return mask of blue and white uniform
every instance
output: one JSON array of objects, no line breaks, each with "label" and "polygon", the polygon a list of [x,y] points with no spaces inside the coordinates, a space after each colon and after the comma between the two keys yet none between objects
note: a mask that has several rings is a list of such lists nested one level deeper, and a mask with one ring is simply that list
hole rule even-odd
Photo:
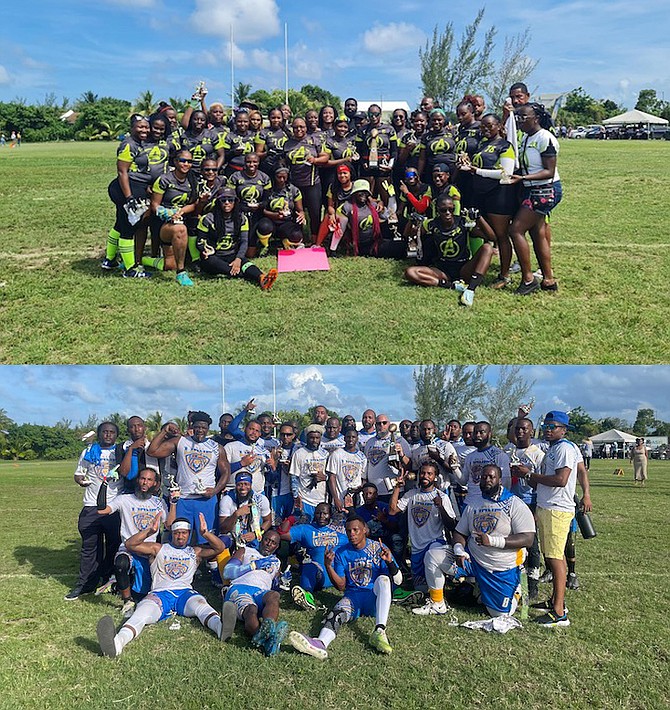
[{"label": "blue and white uniform", "polygon": [[[237,608],[238,619],[242,619],[244,611],[249,605],[255,605],[258,609],[258,614],[262,614],[263,606],[263,598],[267,592],[272,590],[273,584],[280,572],[280,560],[273,555],[266,557],[257,550],[247,547],[241,563],[241,568],[262,560],[263,568],[251,569],[236,577],[225,595],[225,601],[233,602]],[[240,565],[236,559],[228,563],[228,565]],[[227,572],[224,568],[224,577]]]},{"label": "blue and white uniform", "polygon": [[[256,492],[263,492],[265,488],[265,478],[266,464],[270,454],[270,450],[266,448],[265,444],[263,439],[259,439],[252,444],[246,438],[242,440],[231,442],[225,445],[224,449],[231,467],[231,478],[227,487],[229,490],[234,488],[235,475],[240,472],[248,472],[252,477],[252,489]],[[254,456],[254,460],[246,466],[241,465],[241,459],[248,455]]]},{"label": "blue and white uniform", "polygon": [[325,570],[325,562],[324,558],[326,545],[335,551],[348,543],[347,536],[333,525],[318,527],[313,524],[301,524],[293,526],[290,530],[291,541],[303,546],[311,559],[301,564],[300,577],[300,586],[309,591],[313,592],[333,586]]},{"label": "blue and white uniform", "polygon": [[475,504],[481,499],[480,480],[483,467],[490,464],[496,464],[502,471],[501,483],[505,488],[509,489],[511,485],[511,477],[509,463],[509,456],[501,448],[491,445],[481,450],[476,449],[466,456],[462,469],[461,483],[467,486],[467,495],[465,501],[466,505]]},{"label": "blue and white uniform", "polygon": [[146,599],[155,603],[161,608],[160,620],[167,618],[173,611],[180,615],[184,615],[184,609],[189,599],[200,595],[191,587],[198,564],[195,549],[189,545],[183,548],[177,548],[168,543],[162,545],[159,551],[151,564],[151,573],[152,579],[151,590]]}]

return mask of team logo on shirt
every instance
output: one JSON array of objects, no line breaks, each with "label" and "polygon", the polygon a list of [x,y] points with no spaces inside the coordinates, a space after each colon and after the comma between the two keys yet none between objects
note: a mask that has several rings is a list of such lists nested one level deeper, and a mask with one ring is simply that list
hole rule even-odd
[{"label": "team logo on shirt", "polygon": [[373,464],[373,465],[377,465],[387,456],[387,452],[385,448],[373,447],[369,452],[367,456],[369,462]]},{"label": "team logo on shirt", "polygon": [[470,478],[473,483],[479,484],[483,467],[482,463],[476,463],[471,466],[470,472]]},{"label": "team logo on shirt", "polygon": [[367,560],[359,560],[354,563],[349,565],[349,571],[352,581],[358,586],[364,587],[370,584],[371,580],[371,569]]},{"label": "team logo on shirt", "polygon": [[195,475],[202,472],[210,462],[210,457],[207,453],[196,450],[186,452],[185,458],[187,465]]},{"label": "team logo on shirt", "polygon": [[473,519],[473,527],[475,531],[487,534],[493,532],[496,528],[498,520],[498,516],[494,513],[490,512],[483,512],[475,515]]},{"label": "team logo on shirt", "polygon": [[149,527],[153,520],[155,516],[155,512],[145,511],[137,511],[133,513],[132,519],[134,524],[139,531],[145,530]]},{"label": "team logo on shirt", "polygon": [[328,545],[337,547],[339,543],[339,539],[337,533],[331,530],[326,531],[318,531],[314,533],[313,532],[312,541],[313,546],[318,547],[324,547]]},{"label": "team logo on shirt", "polygon": [[288,152],[287,156],[290,162],[294,165],[304,164],[306,163],[306,159],[311,153],[305,146],[301,146],[295,149]]},{"label": "team logo on shirt", "polygon": [[449,238],[439,243],[439,249],[443,257],[447,259],[452,259],[458,256],[460,252],[460,248],[457,242],[453,238]]},{"label": "team logo on shirt", "polygon": [[357,478],[359,471],[359,467],[355,464],[347,463],[342,464],[342,471],[344,478],[347,483],[353,483]]},{"label": "team logo on shirt", "polygon": [[182,560],[172,560],[165,563],[165,572],[171,579],[176,580],[180,578],[185,575],[188,569],[188,565],[186,561]]},{"label": "team logo on shirt", "polygon": [[412,507],[412,518],[414,522],[419,528],[426,524],[430,517],[431,509],[427,506],[418,504],[413,506]]},{"label": "team logo on shirt", "polygon": [[253,202],[257,201],[260,197],[260,193],[258,189],[255,185],[249,185],[244,187],[241,191],[241,198],[247,202]]}]

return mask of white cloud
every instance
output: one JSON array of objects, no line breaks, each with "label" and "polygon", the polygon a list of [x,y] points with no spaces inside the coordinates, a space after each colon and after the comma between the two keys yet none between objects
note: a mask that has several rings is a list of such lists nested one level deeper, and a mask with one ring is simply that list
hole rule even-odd
[{"label": "white cloud", "polygon": [[425,36],[422,30],[411,24],[402,22],[383,25],[375,23],[372,28],[366,31],[363,36],[363,45],[368,52],[379,54],[396,53],[405,49],[416,48],[423,43]]},{"label": "white cloud", "polygon": [[201,380],[193,370],[187,367],[175,366],[145,366],[122,366],[110,369],[110,380],[116,387],[120,386],[129,390],[135,390],[143,392],[160,390],[161,391],[204,391],[208,389],[208,384]]},{"label": "white cloud", "polygon": [[273,0],[228,0],[224,3],[220,0],[196,0],[196,8],[191,17],[191,22],[194,28],[200,33],[226,37],[230,36],[231,24],[233,28],[233,34],[235,41],[244,42],[258,41],[278,34],[280,27],[277,2]]},{"label": "white cloud", "polygon": [[4,66],[0,65],[0,84],[7,84],[10,82],[10,78],[9,74]]}]

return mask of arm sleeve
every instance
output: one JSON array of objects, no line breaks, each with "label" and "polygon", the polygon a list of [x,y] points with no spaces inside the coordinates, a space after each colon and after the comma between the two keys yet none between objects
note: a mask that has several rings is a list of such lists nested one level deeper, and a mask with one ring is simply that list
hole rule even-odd
[{"label": "arm sleeve", "polygon": [[235,439],[239,440],[243,438],[244,433],[240,426],[245,417],[247,413],[247,410],[243,408],[233,419],[229,425],[228,431]]},{"label": "arm sleeve", "polygon": [[408,193],[402,197],[406,198],[412,205],[420,214],[424,214],[430,205],[430,198],[426,193],[418,200],[412,193]]}]

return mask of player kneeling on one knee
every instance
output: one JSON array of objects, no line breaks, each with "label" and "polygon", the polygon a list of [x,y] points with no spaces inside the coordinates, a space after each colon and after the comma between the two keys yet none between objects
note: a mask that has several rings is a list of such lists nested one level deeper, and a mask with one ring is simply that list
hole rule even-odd
[{"label": "player kneeling on one knee", "polygon": [[401,584],[402,577],[397,564],[388,548],[376,541],[367,538],[367,527],[362,517],[354,514],[347,519],[346,532],[349,543],[336,552],[330,547],[326,548],[324,560],[326,570],[334,586],[345,594],[328,614],[317,639],[292,631],[288,638],[296,650],[323,660],[328,656],[327,647],[334,640],[341,625],[362,616],[375,617],[375,628],[369,639],[370,644],[381,653],[392,653],[392,648],[385,633],[392,599],[392,583]]}]

